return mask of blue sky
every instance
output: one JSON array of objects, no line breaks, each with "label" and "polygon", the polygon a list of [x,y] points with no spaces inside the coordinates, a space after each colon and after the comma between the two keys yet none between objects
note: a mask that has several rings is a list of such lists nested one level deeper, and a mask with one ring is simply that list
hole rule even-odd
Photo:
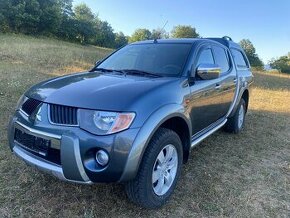
[{"label": "blue sky", "polygon": [[287,54],[290,50],[290,0],[269,0],[265,1],[259,0],[182,0],[175,1],[165,0],[81,0],[74,0],[74,4],[85,3],[91,8],[94,13],[98,15],[100,19],[108,21],[115,31],[121,31],[130,36],[136,28],[147,28],[151,30],[155,28],[162,27],[168,20],[168,23],[165,28],[168,33],[175,25],[190,25],[196,28],[200,35],[204,37],[221,36],[227,35],[232,37],[234,41],[239,41],[244,38],[252,40],[257,52],[266,64],[272,58]]}]

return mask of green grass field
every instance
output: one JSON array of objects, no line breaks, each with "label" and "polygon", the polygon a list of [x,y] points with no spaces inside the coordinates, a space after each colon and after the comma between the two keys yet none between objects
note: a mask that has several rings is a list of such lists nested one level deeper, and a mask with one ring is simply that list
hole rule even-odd
[{"label": "green grass field", "polygon": [[244,131],[237,136],[220,131],[207,139],[193,150],[189,162],[185,165],[177,188],[170,202],[159,210],[152,211],[139,208],[129,202],[126,197],[121,184],[98,184],[90,186],[64,183],[48,175],[43,174],[25,164],[11,153],[7,145],[6,133],[8,120],[18,99],[24,91],[32,85],[50,77],[88,69],[99,59],[112,51],[91,46],[83,46],[45,38],[32,38],[27,36],[11,35],[0,35],[0,186],[0,217],[28,216],[39,217],[78,217],[175,217],[286,217],[290,217],[290,76],[278,74],[255,73],[255,84],[251,94],[249,111]]}]

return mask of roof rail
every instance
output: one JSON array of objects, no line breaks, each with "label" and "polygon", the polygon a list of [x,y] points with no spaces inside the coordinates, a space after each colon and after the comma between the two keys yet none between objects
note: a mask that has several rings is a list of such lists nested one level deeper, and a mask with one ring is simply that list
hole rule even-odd
[{"label": "roof rail", "polygon": [[223,36],[222,38],[229,41],[233,41],[231,37],[227,36]]}]

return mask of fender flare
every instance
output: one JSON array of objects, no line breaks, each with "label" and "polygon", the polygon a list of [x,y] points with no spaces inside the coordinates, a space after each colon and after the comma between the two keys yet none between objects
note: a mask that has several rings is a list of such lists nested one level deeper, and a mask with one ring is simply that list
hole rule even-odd
[{"label": "fender flare", "polygon": [[179,117],[183,119],[187,123],[189,132],[190,134],[191,125],[190,118],[185,115],[186,114],[185,110],[183,106],[178,104],[168,104],[161,107],[151,114],[139,131],[134,141],[131,149],[128,155],[124,170],[119,182],[122,182],[134,179],[137,174],[139,167],[143,157],[143,155],[152,137],[158,128],[167,120],[174,117]]},{"label": "fender flare", "polygon": [[232,109],[227,117],[232,117],[236,111],[239,103],[245,91],[248,91],[250,95],[250,92],[249,87],[245,86],[247,87],[241,87],[241,89],[240,89],[238,94],[234,105]]}]

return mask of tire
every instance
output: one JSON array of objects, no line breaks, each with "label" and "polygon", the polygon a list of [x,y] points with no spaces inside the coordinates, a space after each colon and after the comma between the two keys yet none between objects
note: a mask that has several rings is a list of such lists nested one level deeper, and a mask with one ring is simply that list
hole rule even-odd
[{"label": "tire", "polygon": [[246,104],[244,99],[241,99],[237,108],[234,115],[230,118],[228,120],[226,124],[224,129],[228,132],[237,134],[238,133],[243,129],[245,120],[246,110]]},{"label": "tire", "polygon": [[[125,187],[126,193],[128,197],[131,201],[139,206],[152,209],[160,207],[166,203],[172,194],[176,186],[177,181],[180,175],[183,160],[183,150],[181,141],[178,135],[173,131],[165,128],[161,128],[156,131],[145,152],[136,177],[134,180],[128,182]],[[163,156],[165,161],[163,165],[161,163]],[[153,184],[153,171],[154,173],[154,182]],[[170,174],[172,179],[170,181]]]}]

